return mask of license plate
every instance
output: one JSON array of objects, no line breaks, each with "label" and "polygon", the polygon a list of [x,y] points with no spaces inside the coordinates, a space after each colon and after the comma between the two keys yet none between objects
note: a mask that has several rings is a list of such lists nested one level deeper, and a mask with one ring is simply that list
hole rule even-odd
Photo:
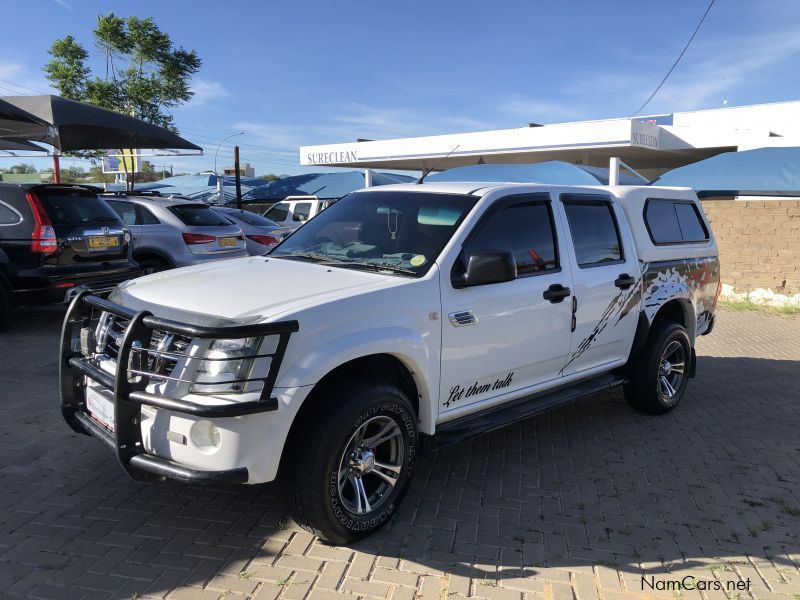
[{"label": "license plate", "polygon": [[227,238],[218,238],[219,245],[222,247],[233,247],[237,245],[237,238],[233,237]]},{"label": "license plate", "polygon": [[88,247],[91,249],[106,249],[119,247],[120,242],[118,236],[92,236],[87,238],[88,240]]},{"label": "license plate", "polygon": [[86,406],[92,417],[112,432],[115,431],[115,410],[113,402],[87,386],[85,396]]}]

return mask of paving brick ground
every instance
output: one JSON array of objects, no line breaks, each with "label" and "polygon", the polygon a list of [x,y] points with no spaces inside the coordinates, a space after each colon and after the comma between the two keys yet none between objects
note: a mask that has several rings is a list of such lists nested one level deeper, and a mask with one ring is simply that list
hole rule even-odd
[{"label": "paving brick ground", "polygon": [[[46,308],[25,314],[12,332],[0,339],[0,597],[65,598],[323,598],[341,595],[400,598],[545,598],[557,600],[612,600],[650,596],[681,598],[749,598],[800,600],[800,318],[752,313],[721,313],[714,335],[700,340],[698,375],[679,409],[662,418],[634,414],[617,393],[592,398],[423,459],[408,497],[392,524],[370,539],[348,547],[326,547],[291,523],[275,486],[205,489],[178,484],[146,485],[128,480],[98,441],[71,433],[61,421],[57,406],[56,343],[62,311]],[[656,587],[687,577],[696,582],[750,582],[750,591],[654,591],[642,579]]]}]

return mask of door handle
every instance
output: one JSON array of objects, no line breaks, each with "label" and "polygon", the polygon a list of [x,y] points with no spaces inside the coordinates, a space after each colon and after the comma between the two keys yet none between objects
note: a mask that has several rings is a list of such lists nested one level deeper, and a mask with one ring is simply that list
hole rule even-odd
[{"label": "door handle", "polygon": [[567,297],[571,295],[571,289],[560,284],[552,284],[543,294],[543,298],[553,303],[560,303]]},{"label": "door handle", "polygon": [[631,287],[636,283],[636,279],[628,274],[627,273],[623,273],[614,281],[614,285],[620,289],[625,290]]}]

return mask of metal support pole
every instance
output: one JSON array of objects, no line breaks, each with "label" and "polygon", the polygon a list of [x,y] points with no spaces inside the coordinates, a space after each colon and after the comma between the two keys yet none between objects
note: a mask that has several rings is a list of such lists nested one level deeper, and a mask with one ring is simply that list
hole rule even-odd
[{"label": "metal support pole", "polygon": [[53,159],[53,183],[61,183],[60,162],[60,157],[57,152],[52,155]]},{"label": "metal support pole", "polygon": [[368,188],[373,186],[372,180],[372,176],[373,174],[371,169],[365,169],[364,172],[364,176],[365,188]]},{"label": "metal support pole", "polygon": [[619,185],[619,177],[620,159],[617,157],[611,157],[609,165],[609,186],[615,186]]},{"label": "metal support pole", "polygon": [[242,208],[242,201],[241,188],[240,173],[239,150],[239,146],[235,144],[234,149],[234,162],[235,178],[236,200],[236,208],[241,211]]}]

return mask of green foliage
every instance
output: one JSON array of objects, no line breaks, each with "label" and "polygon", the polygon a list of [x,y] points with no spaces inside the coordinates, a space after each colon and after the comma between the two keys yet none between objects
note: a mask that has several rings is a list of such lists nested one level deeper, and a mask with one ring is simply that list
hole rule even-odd
[{"label": "green foliage", "polygon": [[280,178],[279,176],[272,174],[268,174],[264,175],[260,175],[258,178],[268,182],[279,180]]},{"label": "green foliage", "polygon": [[13,165],[7,169],[2,169],[0,172],[4,172],[10,174],[33,174],[38,172],[34,165],[25,163],[21,163],[23,164]]},{"label": "green foliage", "polygon": [[193,94],[189,85],[192,76],[200,70],[201,62],[195,51],[175,48],[169,35],[161,30],[152,18],[141,18],[134,16],[123,18],[111,13],[97,16],[97,25],[93,33],[94,41],[105,60],[105,74],[101,77],[95,75],[87,65],[88,51],[70,35],[53,43],[49,51],[52,58],[44,67],[47,77],[62,96],[115,110],[176,131],[170,110],[192,98]]}]

